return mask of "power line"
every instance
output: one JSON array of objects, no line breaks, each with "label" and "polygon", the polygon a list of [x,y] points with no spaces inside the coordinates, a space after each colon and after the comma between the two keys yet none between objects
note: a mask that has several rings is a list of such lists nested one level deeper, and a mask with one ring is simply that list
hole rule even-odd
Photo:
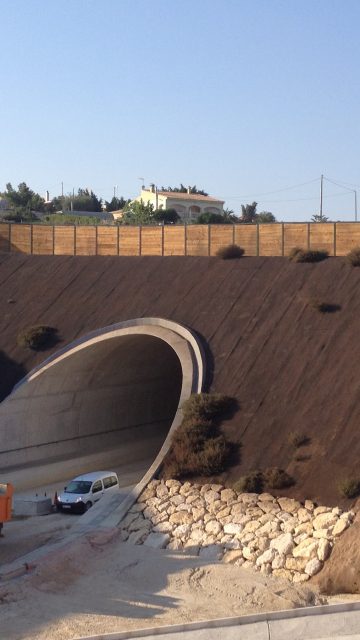
[{"label": "power line", "polygon": [[256,197],[264,195],[268,195],[276,193],[278,193],[290,190],[318,182],[320,178],[315,178],[315,179],[305,182],[294,185],[280,189],[271,191],[263,192],[255,194],[253,193],[249,194],[235,195],[225,195],[222,197],[235,199],[240,198]]}]

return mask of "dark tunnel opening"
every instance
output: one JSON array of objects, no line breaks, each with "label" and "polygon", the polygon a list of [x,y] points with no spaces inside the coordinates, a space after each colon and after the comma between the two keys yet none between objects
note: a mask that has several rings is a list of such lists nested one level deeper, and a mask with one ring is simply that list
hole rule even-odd
[{"label": "dark tunnel opening", "polygon": [[175,351],[166,341],[154,336],[139,333],[112,337],[101,340],[72,353],[31,380],[20,385],[0,406],[1,443],[0,450],[0,471],[27,466],[34,466],[56,460],[61,460],[112,451],[119,464],[136,464],[143,460],[151,464],[166,438],[178,407],[182,386],[183,373],[180,361]]}]

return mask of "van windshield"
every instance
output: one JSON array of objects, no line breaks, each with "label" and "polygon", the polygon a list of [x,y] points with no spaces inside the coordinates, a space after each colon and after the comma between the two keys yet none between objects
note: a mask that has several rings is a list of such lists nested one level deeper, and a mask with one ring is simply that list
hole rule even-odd
[{"label": "van windshield", "polygon": [[65,491],[66,493],[79,494],[85,494],[89,493],[92,483],[88,481],[71,481],[67,486]]}]

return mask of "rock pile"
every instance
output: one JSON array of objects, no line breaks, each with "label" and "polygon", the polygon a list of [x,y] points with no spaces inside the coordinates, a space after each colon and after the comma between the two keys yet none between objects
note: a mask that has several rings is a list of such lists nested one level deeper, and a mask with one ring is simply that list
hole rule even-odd
[{"label": "rock pile", "polygon": [[182,483],[176,480],[152,480],[140,496],[138,501],[128,512],[121,524],[121,535],[123,540],[133,544],[144,544],[152,547],[186,551],[210,559],[219,559],[259,571],[264,574],[284,578],[295,583],[305,581],[320,571],[330,554],[337,537],[350,525],[354,517],[353,512],[342,512],[339,507],[316,506],[312,501],[306,500],[304,504],[286,497],[276,498],[269,494],[237,493],[231,489],[215,484],[196,485],[189,482]]}]

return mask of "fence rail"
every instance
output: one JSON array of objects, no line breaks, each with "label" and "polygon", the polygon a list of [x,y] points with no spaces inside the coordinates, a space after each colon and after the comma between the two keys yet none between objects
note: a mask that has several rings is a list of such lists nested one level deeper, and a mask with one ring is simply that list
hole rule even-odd
[{"label": "fence rail", "polygon": [[360,223],[337,222],[339,223],[281,223],[250,225],[199,225],[144,227],[120,226],[58,226],[4,223],[0,223],[0,252],[16,252],[37,255],[68,255],[91,256],[99,255],[128,256],[214,256],[219,249],[230,244],[238,244],[244,249],[247,256],[286,256],[293,247],[316,249],[326,249],[332,257],[346,255],[354,246],[360,246]]}]

